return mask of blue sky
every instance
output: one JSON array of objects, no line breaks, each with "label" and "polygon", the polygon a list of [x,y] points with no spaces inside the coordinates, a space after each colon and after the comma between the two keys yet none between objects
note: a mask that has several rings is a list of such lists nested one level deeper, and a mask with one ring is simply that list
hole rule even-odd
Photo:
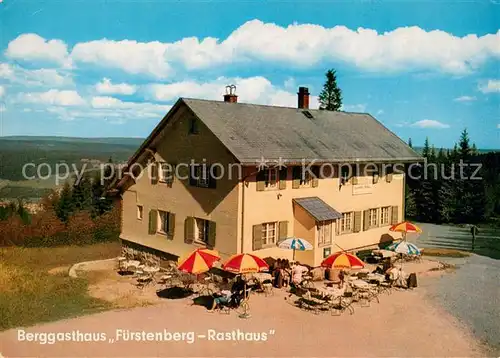
[{"label": "blue sky", "polygon": [[[226,84],[236,83],[239,101],[295,107],[297,86],[308,86],[315,97],[320,92],[326,69],[336,68],[344,99],[344,110],[370,113],[406,141],[410,136],[415,145],[421,145],[426,136],[438,147],[451,147],[465,127],[469,130],[472,140],[481,148],[500,148],[500,4],[497,0],[472,2],[430,1],[361,1],[357,2],[309,1],[101,1],[42,1],[2,0],[0,4],[0,111],[1,120],[0,135],[122,136],[145,137],[180,96],[213,99],[221,99]],[[313,96],[312,106],[318,105]]]}]

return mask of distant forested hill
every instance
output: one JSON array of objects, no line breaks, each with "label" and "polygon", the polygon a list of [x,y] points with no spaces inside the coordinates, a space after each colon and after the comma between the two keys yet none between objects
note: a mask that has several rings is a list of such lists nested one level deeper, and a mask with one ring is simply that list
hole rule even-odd
[{"label": "distant forested hill", "polygon": [[[43,163],[47,163],[53,169],[57,163],[66,163],[71,166],[73,163],[78,169],[88,160],[107,162],[111,157],[114,162],[124,162],[134,153],[143,141],[141,138],[82,138],[60,137],[34,137],[19,136],[15,137],[0,137],[0,179],[14,181],[18,181],[25,180],[22,173],[23,166],[28,163],[32,163],[37,166]],[[31,176],[35,173],[32,167],[26,173]]]}]

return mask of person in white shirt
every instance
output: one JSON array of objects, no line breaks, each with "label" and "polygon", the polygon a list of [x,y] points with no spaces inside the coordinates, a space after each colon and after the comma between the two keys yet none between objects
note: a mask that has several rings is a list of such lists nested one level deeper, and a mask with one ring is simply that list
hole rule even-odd
[{"label": "person in white shirt", "polygon": [[308,272],[309,271],[306,267],[299,265],[301,264],[297,262],[293,265],[292,270],[292,282],[296,285],[298,285],[302,282],[302,278],[303,274]]}]

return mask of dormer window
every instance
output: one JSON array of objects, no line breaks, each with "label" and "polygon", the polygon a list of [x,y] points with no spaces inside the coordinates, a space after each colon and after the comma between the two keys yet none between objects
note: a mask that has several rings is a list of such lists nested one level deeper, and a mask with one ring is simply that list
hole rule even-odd
[{"label": "dormer window", "polygon": [[199,125],[197,118],[192,117],[189,122],[189,134],[198,134],[199,132],[198,124]]}]

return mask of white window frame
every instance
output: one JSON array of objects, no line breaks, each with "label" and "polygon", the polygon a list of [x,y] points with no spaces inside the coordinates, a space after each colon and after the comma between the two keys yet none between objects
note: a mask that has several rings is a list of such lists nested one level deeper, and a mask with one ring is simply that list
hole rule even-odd
[{"label": "white window frame", "polygon": [[194,240],[199,243],[206,244],[208,243],[208,229],[209,221],[205,219],[198,218],[194,218]]},{"label": "white window frame", "polygon": [[158,218],[157,223],[157,232],[161,234],[165,234],[166,235],[168,231],[168,228],[169,212],[164,211],[162,210],[158,210],[157,213]]},{"label": "white window frame", "polygon": [[262,245],[264,246],[268,246],[275,245],[277,241],[278,233],[278,223],[276,222],[269,222],[267,223],[263,223],[262,226]]},{"label": "white window frame", "polygon": [[273,190],[278,189],[279,183],[279,170],[276,168],[267,168],[264,173],[265,175],[265,186],[266,190]]},{"label": "white window frame", "polygon": [[318,245],[319,247],[327,245],[331,245],[333,240],[333,228],[332,221],[327,221],[325,222],[321,222],[317,224],[318,238]]},{"label": "white window frame", "polygon": [[376,227],[378,224],[378,208],[373,208],[369,209],[369,227]]},{"label": "white window frame", "polygon": [[[390,207],[388,206],[386,207],[381,207],[380,212],[380,224],[383,225],[389,225],[390,221]],[[384,215],[384,211],[385,213],[387,215]]]},{"label": "white window frame", "polygon": [[345,233],[349,233],[353,232],[354,220],[354,212],[350,211],[352,212],[348,212],[342,213],[342,217],[340,223],[340,231],[343,235]]},{"label": "white window frame", "polygon": [[143,220],[143,211],[144,213],[143,205],[137,205],[137,219],[139,220]]}]

